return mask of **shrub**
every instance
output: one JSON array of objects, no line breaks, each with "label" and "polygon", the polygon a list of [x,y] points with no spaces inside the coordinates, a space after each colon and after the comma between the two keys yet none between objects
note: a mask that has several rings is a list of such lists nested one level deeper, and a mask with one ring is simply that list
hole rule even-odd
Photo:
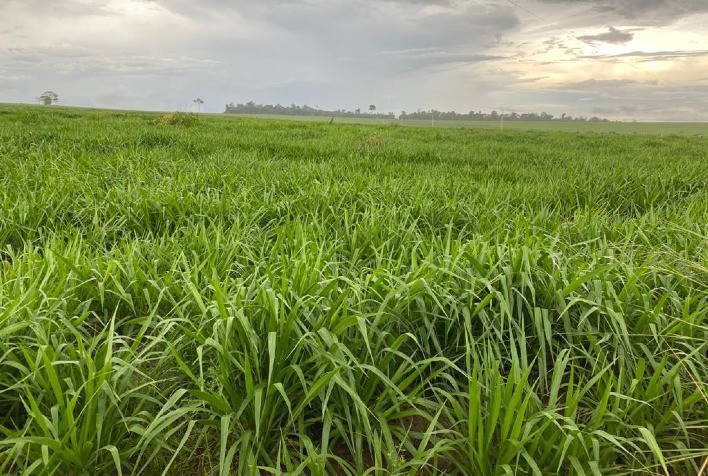
[{"label": "shrub", "polygon": [[160,125],[173,126],[187,126],[187,127],[196,125],[199,119],[197,114],[194,113],[176,112],[173,113],[162,115],[159,121]]}]

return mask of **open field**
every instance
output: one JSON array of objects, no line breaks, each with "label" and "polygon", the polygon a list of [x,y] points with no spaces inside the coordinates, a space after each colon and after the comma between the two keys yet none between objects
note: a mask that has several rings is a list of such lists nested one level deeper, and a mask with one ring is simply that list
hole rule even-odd
[{"label": "open field", "polygon": [[0,109],[0,474],[165,474],[536,475],[697,474],[708,462],[708,239],[708,137],[411,128],[203,116],[193,127],[162,125],[155,114],[5,106]]},{"label": "open field", "polygon": [[[704,137],[708,137],[708,122],[571,122],[527,121],[506,121],[502,124],[496,121],[427,120],[415,120],[411,119],[401,120],[335,117],[334,123],[341,124],[384,125],[388,126],[395,125],[411,127],[502,130],[519,131],[567,132],[587,133],[632,134],[667,136],[674,135]],[[329,123],[332,117],[261,115],[246,115],[202,113],[201,117],[222,117],[236,119],[262,119],[282,121],[315,122]],[[100,115],[122,113],[137,114],[132,111],[83,108],[60,106],[53,106],[54,110],[72,114],[80,114],[88,112]],[[0,103],[0,114],[21,106]],[[146,116],[159,116],[165,112],[139,112]]]},{"label": "open field", "polygon": [[[590,132],[616,134],[648,134],[664,136],[669,135],[708,136],[708,123],[652,122],[574,122],[528,121],[506,121],[502,124],[497,121],[427,120],[417,120],[407,119],[402,121],[396,120],[360,118],[345,118],[335,117],[334,122],[340,124],[391,125],[395,124],[414,127],[492,129],[501,130],[577,132]],[[232,115],[241,118],[254,118],[318,122],[330,122],[332,117],[260,115]]]}]

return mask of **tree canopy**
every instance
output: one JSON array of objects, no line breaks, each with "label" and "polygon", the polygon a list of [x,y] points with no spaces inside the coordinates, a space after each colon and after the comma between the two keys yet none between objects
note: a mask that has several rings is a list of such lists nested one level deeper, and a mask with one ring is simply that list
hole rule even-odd
[{"label": "tree canopy", "polygon": [[58,102],[59,98],[58,94],[52,91],[46,91],[39,96],[39,101],[44,105],[50,105],[54,103]]}]

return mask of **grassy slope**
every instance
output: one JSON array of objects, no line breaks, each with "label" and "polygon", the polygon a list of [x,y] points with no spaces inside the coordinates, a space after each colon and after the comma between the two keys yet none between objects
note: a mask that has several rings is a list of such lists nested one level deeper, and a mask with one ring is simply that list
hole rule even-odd
[{"label": "grassy slope", "polygon": [[193,128],[158,126],[154,114],[2,107],[0,119],[0,473],[70,474],[91,473],[196,474],[253,472],[256,466],[289,472],[362,474],[367,467],[386,474],[616,474],[626,472],[695,474],[706,459],[706,317],[708,313],[708,140],[703,138],[433,129],[270,121],[206,116]]}]

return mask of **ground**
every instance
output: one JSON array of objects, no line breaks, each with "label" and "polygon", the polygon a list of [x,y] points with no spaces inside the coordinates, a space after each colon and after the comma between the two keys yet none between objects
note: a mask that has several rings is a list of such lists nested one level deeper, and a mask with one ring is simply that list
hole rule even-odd
[{"label": "ground", "polygon": [[390,124],[348,124],[200,115],[196,121],[163,121],[158,114],[48,107],[0,106],[0,473],[5,474],[611,474],[699,474],[708,457],[706,412],[708,277],[708,138],[687,135],[406,127]]}]

